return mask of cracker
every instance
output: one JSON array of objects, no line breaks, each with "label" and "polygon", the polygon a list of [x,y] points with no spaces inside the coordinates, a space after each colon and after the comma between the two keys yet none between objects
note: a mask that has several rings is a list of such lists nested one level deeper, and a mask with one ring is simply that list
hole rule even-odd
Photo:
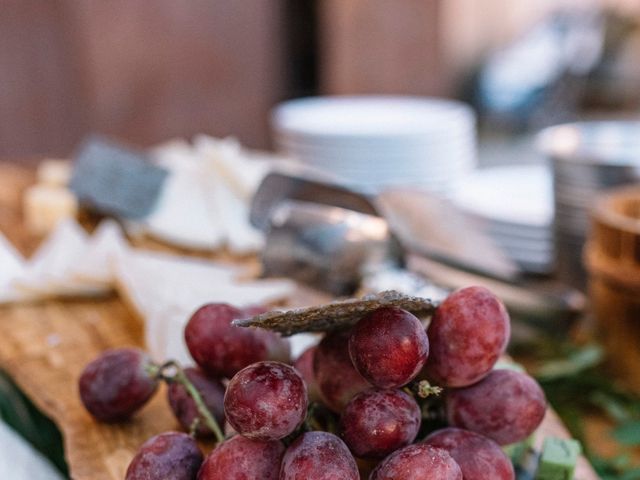
[{"label": "cracker", "polygon": [[430,316],[435,310],[436,306],[431,300],[419,297],[410,296],[391,290],[376,294],[368,295],[359,299],[350,299],[317,306],[308,307],[286,311],[273,311],[265,313],[246,319],[240,319],[233,322],[236,326],[249,327],[259,327],[279,332],[284,335],[290,335],[303,332],[317,332],[347,328],[353,325],[365,315],[382,307],[397,307],[408,311],[419,317]]}]

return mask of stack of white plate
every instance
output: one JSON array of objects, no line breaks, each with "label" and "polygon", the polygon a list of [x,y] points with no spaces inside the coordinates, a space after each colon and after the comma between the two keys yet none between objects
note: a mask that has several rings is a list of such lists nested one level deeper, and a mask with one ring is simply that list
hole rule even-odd
[{"label": "stack of white plate", "polygon": [[478,170],[460,182],[454,196],[454,202],[471,217],[482,225],[494,240],[496,244],[526,272],[545,274],[552,272],[554,265],[554,249],[553,218],[554,214],[552,176],[550,168],[545,165],[520,165],[495,167]]},{"label": "stack of white plate", "polygon": [[458,102],[431,98],[392,96],[339,96],[335,97],[317,97],[292,100],[279,105],[273,112],[272,121],[276,145],[282,152],[309,167],[330,174],[346,185],[364,192],[374,193],[390,186],[417,186],[444,195],[451,195],[457,180],[473,169],[476,163],[476,137],[474,112],[467,105]]}]

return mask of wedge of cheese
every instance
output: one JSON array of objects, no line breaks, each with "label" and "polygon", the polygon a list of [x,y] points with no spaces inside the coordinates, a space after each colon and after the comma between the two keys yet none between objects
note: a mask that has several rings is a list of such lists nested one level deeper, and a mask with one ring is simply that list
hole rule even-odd
[{"label": "wedge of cheese", "polygon": [[253,227],[249,222],[249,205],[244,201],[231,189],[227,183],[223,182],[210,169],[206,174],[201,177],[200,181],[205,195],[206,205],[210,215],[218,219],[220,223],[225,243],[229,251],[236,254],[245,255],[260,250],[264,244],[263,234]]},{"label": "wedge of cheese", "polygon": [[0,231],[0,304],[31,300],[33,296],[19,290],[13,285],[13,281],[24,274],[25,266],[25,260],[2,233]]},{"label": "wedge of cheese", "polygon": [[259,280],[244,282],[238,280],[242,273],[239,268],[187,257],[133,249],[125,252],[118,260],[116,268],[117,286],[118,291],[145,321],[147,346],[154,357],[159,360],[170,358],[185,360],[189,358],[183,339],[183,329],[191,314],[202,305],[209,302],[224,302],[240,306],[274,302],[289,297],[294,290],[296,284],[287,280]]},{"label": "wedge of cheese", "polygon": [[193,155],[188,155],[179,148],[173,146],[170,151],[166,151],[158,158],[162,166],[170,172],[155,209],[143,222],[148,233],[152,236],[167,243],[197,250],[213,250],[218,248],[224,243],[224,233],[219,219],[207,208],[206,195],[201,179],[203,173],[198,161]]},{"label": "wedge of cheese", "polygon": [[91,237],[89,238],[83,251],[79,253],[78,260],[70,268],[70,275],[77,281],[106,288],[112,288],[116,281],[116,263],[118,259],[129,247],[123,232],[118,223],[113,220],[104,220],[98,226]]},{"label": "wedge of cheese", "polygon": [[236,139],[232,138],[221,139],[202,134],[194,137],[193,141],[195,153],[200,157],[202,162],[208,164],[222,183],[226,184],[238,198],[248,204],[262,180],[271,168],[270,157],[254,155],[244,149]]},{"label": "wedge of cheese", "polygon": [[87,248],[89,236],[81,226],[73,219],[67,219],[60,222],[52,234],[44,241],[30,260],[26,263],[24,271],[13,280],[12,284],[17,289],[29,295],[42,298],[72,296],[100,296],[109,292],[109,288],[102,286],[88,284],[73,277],[72,272]]}]

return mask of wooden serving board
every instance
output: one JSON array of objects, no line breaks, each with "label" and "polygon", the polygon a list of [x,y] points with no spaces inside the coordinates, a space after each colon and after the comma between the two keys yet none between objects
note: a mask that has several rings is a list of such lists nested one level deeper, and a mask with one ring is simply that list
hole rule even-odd
[{"label": "wooden serving board", "polygon": [[[166,403],[165,393],[162,389],[147,406],[128,423],[120,425],[107,425],[96,422],[87,414],[80,402],[77,389],[77,380],[81,371],[86,364],[107,348],[134,345],[143,347],[143,324],[125,305],[121,299],[114,296],[103,300],[49,301],[40,304],[0,307],[0,368],[8,373],[39,409],[56,423],[62,432],[66,456],[72,478],[76,480],[122,480],[129,462],[140,445],[152,435],[179,428]],[[33,172],[16,167],[0,163],[0,230],[25,253],[31,253],[38,242],[21,228],[20,191],[33,182]],[[548,413],[540,438],[547,434],[566,436],[566,432],[553,412]],[[583,458],[575,479],[582,480],[594,480],[598,478]]]}]

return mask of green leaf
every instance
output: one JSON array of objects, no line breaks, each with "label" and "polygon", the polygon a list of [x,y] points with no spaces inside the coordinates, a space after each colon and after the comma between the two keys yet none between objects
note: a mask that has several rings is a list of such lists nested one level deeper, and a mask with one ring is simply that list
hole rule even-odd
[{"label": "green leaf", "polygon": [[603,409],[611,419],[618,423],[626,422],[632,420],[632,415],[626,406],[615,398],[604,391],[600,390],[592,393],[589,398],[593,404]]},{"label": "green leaf", "polygon": [[536,377],[542,380],[548,380],[572,376],[597,365],[601,363],[604,357],[603,351],[601,347],[596,345],[590,345],[579,350],[573,353],[566,358],[562,359],[554,360],[547,362],[538,369],[535,373]]},{"label": "green leaf", "polygon": [[614,429],[612,433],[613,437],[620,443],[624,445],[633,446],[640,446],[640,420],[635,420],[637,421],[628,422]]},{"label": "green leaf", "polygon": [[64,460],[63,443],[61,434],[53,422],[42,414],[18,388],[4,372],[0,371],[0,420],[5,422],[54,463],[61,473],[67,475],[68,469]]},{"label": "green leaf", "polygon": [[634,469],[626,471],[619,479],[620,480],[640,480],[640,468],[634,468]]}]

